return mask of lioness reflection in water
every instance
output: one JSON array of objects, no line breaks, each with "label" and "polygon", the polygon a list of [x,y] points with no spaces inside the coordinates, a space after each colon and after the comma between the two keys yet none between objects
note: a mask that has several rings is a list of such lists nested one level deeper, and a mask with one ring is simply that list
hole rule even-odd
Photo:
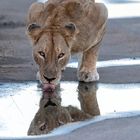
[{"label": "lioness reflection in water", "polygon": [[82,109],[78,109],[78,108],[71,105],[67,106],[68,107],[61,106],[61,101],[62,101],[60,92],[61,92],[59,87],[57,87],[55,91],[44,91],[41,99],[39,109],[31,123],[28,131],[28,135],[35,135],[46,134],[48,133],[55,128],[68,123],[78,121],[82,121],[93,117],[100,114],[100,110],[99,109],[97,100],[96,95],[97,87],[97,83],[92,83],[94,82],[89,83],[79,82],[78,89],[78,98],[80,102],[81,108]]}]

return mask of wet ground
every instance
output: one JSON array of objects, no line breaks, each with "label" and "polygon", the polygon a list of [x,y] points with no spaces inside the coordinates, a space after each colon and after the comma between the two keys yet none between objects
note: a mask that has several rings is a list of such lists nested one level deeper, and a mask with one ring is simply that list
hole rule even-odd
[{"label": "wet ground", "polygon": [[[63,81],[61,84],[60,96],[61,98],[61,106],[66,107],[70,105],[77,108],[82,111],[89,114],[93,117],[97,116],[102,118],[107,115],[111,115],[113,112],[116,117],[118,112],[122,117],[126,115],[125,112],[132,112],[128,115],[132,116],[135,111],[138,114],[140,114],[140,105],[139,101],[140,95],[140,83],[122,84],[114,84],[92,83],[84,83],[80,82],[80,83],[74,81],[68,82],[70,81]],[[29,82],[14,83],[16,82],[10,83],[0,83],[0,108],[1,112],[0,117],[0,136],[27,136],[27,134],[30,124],[39,108],[39,102],[41,98],[42,94],[41,88],[37,87],[37,82]],[[92,121],[94,123],[94,117]]]}]

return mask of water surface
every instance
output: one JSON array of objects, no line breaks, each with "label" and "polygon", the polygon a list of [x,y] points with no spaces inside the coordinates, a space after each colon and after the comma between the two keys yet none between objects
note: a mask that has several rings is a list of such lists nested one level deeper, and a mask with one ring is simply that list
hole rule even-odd
[{"label": "water surface", "polygon": [[[110,115],[113,113],[117,113],[126,114],[123,112],[135,112],[139,112],[140,108],[140,101],[139,103],[140,95],[140,83],[130,84],[113,84],[91,83],[80,83],[76,82],[62,81],[61,86],[60,95],[62,100],[61,105],[65,107],[71,105],[93,116],[98,116],[102,117],[106,115]],[[37,87],[37,82],[22,82],[20,83],[1,83],[0,86],[0,136],[26,136],[30,124],[39,108],[39,102],[42,95],[41,89]]]}]

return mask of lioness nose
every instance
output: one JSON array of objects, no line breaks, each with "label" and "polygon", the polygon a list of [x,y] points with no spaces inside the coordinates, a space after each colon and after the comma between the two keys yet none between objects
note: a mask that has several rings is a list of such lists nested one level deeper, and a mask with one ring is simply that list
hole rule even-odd
[{"label": "lioness nose", "polygon": [[46,80],[50,83],[52,81],[56,79],[57,78],[49,78],[44,75],[43,75]]}]

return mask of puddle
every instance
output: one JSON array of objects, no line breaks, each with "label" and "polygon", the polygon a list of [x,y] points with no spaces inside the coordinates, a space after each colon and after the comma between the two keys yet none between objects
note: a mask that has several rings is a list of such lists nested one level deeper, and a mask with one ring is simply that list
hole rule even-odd
[{"label": "puddle", "polygon": [[[127,115],[134,115],[136,111],[140,115],[140,101],[139,103],[140,95],[140,83],[134,84],[113,84],[91,83],[84,83],[72,82],[63,81],[61,84],[61,90],[58,90],[57,94],[61,98],[60,102],[64,110],[66,109],[71,110],[68,106],[76,110],[76,118],[73,114],[73,120],[77,121],[69,124],[67,128],[67,132],[77,128],[91,123],[92,122],[102,120],[106,115],[110,118],[119,116],[123,117]],[[33,118],[35,117],[37,112],[41,111],[41,107],[46,104],[46,100],[40,100],[42,96],[42,92],[40,88],[37,87],[37,83],[33,82],[24,82],[22,83],[1,83],[0,86],[0,137],[18,137],[27,136],[27,132],[32,121],[33,123]],[[91,116],[96,118],[90,119],[90,120],[80,124],[78,121],[89,118]],[[63,132],[66,133],[65,129],[61,129],[54,134],[59,134]],[[41,129],[44,130],[44,123],[40,122]],[[62,120],[58,123],[63,123]],[[49,134],[50,136],[55,132]],[[128,114],[125,112],[131,112]],[[66,116],[64,111],[63,114]],[[66,121],[69,122],[69,119]],[[32,125],[35,125],[36,121],[35,123]],[[64,117],[59,117],[62,118]]]}]

